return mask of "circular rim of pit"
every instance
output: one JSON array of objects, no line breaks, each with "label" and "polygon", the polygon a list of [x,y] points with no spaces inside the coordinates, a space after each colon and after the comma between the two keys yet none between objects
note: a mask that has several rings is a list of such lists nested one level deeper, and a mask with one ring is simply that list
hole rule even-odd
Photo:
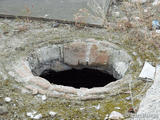
[{"label": "circular rim of pit", "polygon": [[[125,50],[114,44],[106,41],[100,41],[93,39],[87,39],[83,40],[76,40],[72,42],[60,44],[56,44],[45,46],[35,50],[28,56],[24,57],[18,61],[17,62],[16,66],[14,66],[14,68],[18,77],[17,81],[20,82],[24,83],[25,88],[26,88],[32,91],[32,94],[38,94],[38,93],[59,98],[60,97],[70,99],[86,100],[101,99],[105,98],[105,95],[114,91],[112,90],[118,90],[120,84],[125,84],[126,82],[124,78],[127,76],[126,73],[128,70],[132,60],[130,56]],[[89,88],[81,88],[79,89],[67,86],[58,85],[52,84],[48,81],[45,79],[38,76],[44,70],[48,68],[48,66],[53,68],[53,67],[53,66],[58,63],[58,65],[54,67],[57,71],[68,70],[71,68],[76,68],[80,69],[85,68],[91,68],[101,70],[105,70],[116,78],[117,78],[117,81],[109,83],[103,87],[98,87],[87,89]],[[73,64],[69,60],[65,58],[66,50],[64,50],[65,46],[68,50],[68,45],[70,49],[73,44],[78,47],[81,46],[83,47],[86,46],[85,58],[79,61],[79,57],[78,60],[78,66],[77,64],[76,66],[77,62],[73,61],[72,60]],[[96,66],[93,65],[93,60],[90,64],[89,60],[90,60],[89,56],[91,53],[91,49],[93,45],[94,45],[98,46],[97,50],[102,52],[106,51],[109,57],[109,59],[105,61],[100,61],[103,63],[99,64],[98,65],[95,61]],[[57,55],[55,55],[44,58],[44,55],[50,54],[53,49]],[[46,66],[43,63],[47,62],[51,62],[50,61],[55,62],[55,64]],[[37,58],[39,59],[38,62],[42,63],[40,66],[39,67],[37,62]],[[62,66],[62,65],[66,65],[65,66],[64,68],[58,68]],[[46,49],[46,53],[44,52]],[[104,62],[108,61],[108,63]],[[43,66],[42,68],[40,67]]]}]

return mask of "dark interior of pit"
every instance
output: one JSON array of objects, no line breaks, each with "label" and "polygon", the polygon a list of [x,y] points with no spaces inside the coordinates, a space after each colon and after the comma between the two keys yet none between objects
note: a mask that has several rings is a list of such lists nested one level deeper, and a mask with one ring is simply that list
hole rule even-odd
[{"label": "dark interior of pit", "polygon": [[116,81],[116,79],[111,75],[110,75],[107,73],[102,72],[98,70],[85,68],[80,70],[74,69],[68,70],[66,71],[56,72],[52,70],[47,70],[43,71],[41,75],[39,76],[46,79],[51,83],[58,84],[56,85],[71,86],[77,88],[83,87],[86,88],[100,87],[104,87],[107,84],[111,82]]}]

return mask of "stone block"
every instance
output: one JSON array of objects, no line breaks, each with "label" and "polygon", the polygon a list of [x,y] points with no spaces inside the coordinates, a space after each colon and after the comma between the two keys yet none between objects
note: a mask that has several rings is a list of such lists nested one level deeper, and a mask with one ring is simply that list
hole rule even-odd
[{"label": "stone block", "polygon": [[58,46],[54,45],[53,46],[49,46],[45,47],[42,48],[37,51],[38,58],[40,63],[44,63],[48,61],[59,60],[60,58],[60,48]]},{"label": "stone block", "polygon": [[107,51],[105,51],[99,50],[97,45],[95,44],[94,43],[91,47],[90,52],[88,65],[91,66],[97,66],[106,65],[108,62],[109,57],[107,53]]},{"label": "stone block", "polygon": [[84,42],[73,42],[73,43],[66,45],[64,45],[64,63],[68,64],[69,65],[75,66],[80,65],[86,65],[86,60],[87,44]]}]

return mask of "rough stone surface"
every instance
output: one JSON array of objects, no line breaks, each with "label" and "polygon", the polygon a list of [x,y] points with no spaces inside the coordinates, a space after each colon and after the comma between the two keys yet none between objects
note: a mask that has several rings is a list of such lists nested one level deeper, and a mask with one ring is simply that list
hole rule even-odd
[{"label": "rough stone surface", "polygon": [[40,48],[37,52],[38,57],[37,55],[38,58],[40,63],[44,63],[48,61],[59,60],[60,58],[60,48],[58,46],[54,45],[50,46],[46,46],[42,48]]},{"label": "rough stone surface", "polygon": [[115,74],[113,74],[115,78],[119,79],[123,77],[125,74],[129,66],[129,65],[124,62],[118,62],[114,64],[114,72],[113,73]]},{"label": "rough stone surface", "polygon": [[107,51],[103,50],[105,51],[100,51],[98,50],[98,46],[95,44],[93,44],[90,49],[90,52],[88,65],[95,66],[100,66],[98,65],[102,66],[102,65],[106,66],[108,62],[109,57],[107,53]]},{"label": "rough stone surface", "polygon": [[[99,46],[95,44],[88,44],[88,42],[76,42],[72,43],[67,46],[65,44],[64,49],[64,62],[67,64],[75,66],[77,65],[81,65],[98,66],[102,66],[102,65],[106,66],[108,62],[109,57],[106,50],[99,50]],[[92,43],[91,39],[90,42]],[[95,43],[95,40],[94,41]]]},{"label": "rough stone surface", "polygon": [[53,45],[51,46],[47,46],[40,48],[30,55],[31,56],[27,58],[29,59],[27,59],[30,64],[29,65],[32,70],[33,70],[32,72],[37,75],[40,75],[43,71],[46,67],[47,70],[47,68],[49,69],[53,68],[57,69],[57,71],[62,69],[62,70],[66,69],[66,66],[61,64],[58,64],[58,62],[61,58],[61,51],[59,46]]},{"label": "rough stone surface", "polygon": [[86,62],[86,60],[87,46],[88,45],[84,42],[75,42],[68,45],[65,45],[64,48],[64,63],[66,63],[66,64],[74,66],[79,65],[86,65],[87,60]]}]

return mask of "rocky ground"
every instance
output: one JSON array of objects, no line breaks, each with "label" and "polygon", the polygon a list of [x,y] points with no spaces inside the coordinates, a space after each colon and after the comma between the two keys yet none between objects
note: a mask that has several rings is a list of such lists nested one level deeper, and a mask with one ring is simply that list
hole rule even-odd
[{"label": "rocky ground", "polygon": [[[159,12],[160,10],[160,5],[152,6],[153,1],[141,3],[124,1],[114,5],[113,10],[106,21],[104,28],[81,27],[78,25],[74,26],[74,25],[61,24],[57,27],[54,28],[55,22],[36,21],[27,19],[0,19],[0,89],[0,120],[22,120],[37,119],[50,120],[54,118],[58,120],[63,119],[70,120],[98,120],[96,119],[102,120],[113,111],[121,112],[125,119],[132,117],[138,109],[139,104],[152,82],[147,82],[140,79],[138,77],[145,61],[151,62],[153,66],[159,64],[160,42],[159,43],[160,34],[158,30],[152,29],[152,20],[160,20]],[[86,39],[88,38],[93,38],[97,40],[111,42],[126,50],[133,60],[128,72],[129,78],[125,79],[132,79],[132,83],[131,90],[129,87],[130,83],[126,83],[125,89],[117,91],[114,91],[114,94],[107,94],[105,99],[88,101],[69,100],[62,98],[55,98],[39,94],[33,94],[25,88],[22,83],[16,82],[17,78],[12,67],[19,59],[30,54],[34,50],[43,46],[50,44],[66,43],[78,39]],[[133,93],[131,97],[130,91]]]}]

